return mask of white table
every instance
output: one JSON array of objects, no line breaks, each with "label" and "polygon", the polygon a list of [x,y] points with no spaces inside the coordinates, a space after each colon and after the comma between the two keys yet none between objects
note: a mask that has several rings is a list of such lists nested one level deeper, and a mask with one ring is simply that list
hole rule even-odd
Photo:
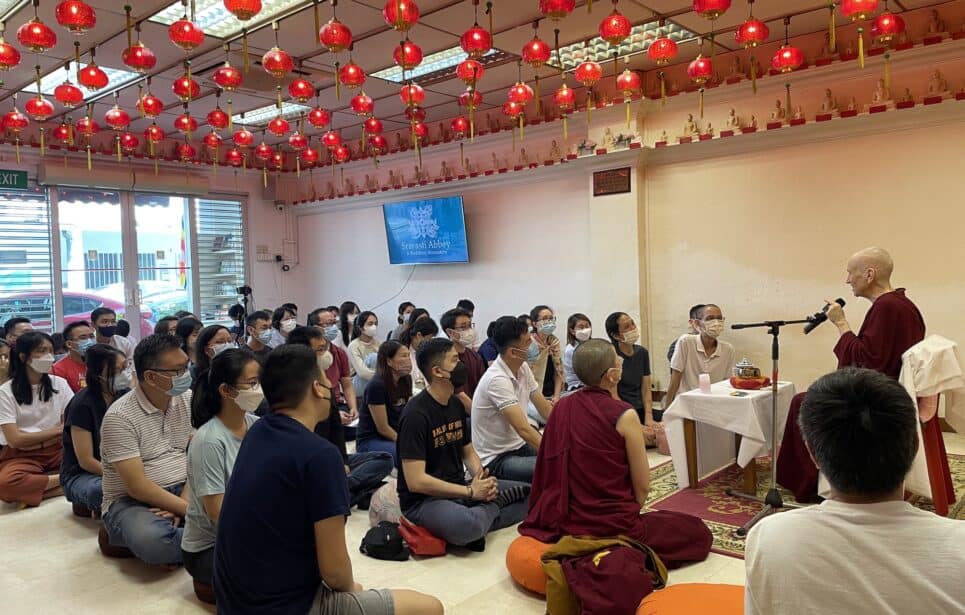
[{"label": "white table", "polygon": [[[735,433],[741,438],[736,457],[738,466],[745,468],[757,457],[771,450],[772,392],[770,387],[756,391],[737,391],[726,380],[712,384],[710,394],[703,394],[697,389],[679,395],[663,415],[663,421],[678,482],[681,488],[696,487],[698,478],[730,463],[735,458],[733,445],[719,446],[719,438],[699,438],[697,427],[709,426],[717,431]],[[790,404],[796,390],[792,382],[778,382],[777,416],[779,437],[783,432]],[[745,475],[745,488],[752,485],[751,481],[756,475]]]}]

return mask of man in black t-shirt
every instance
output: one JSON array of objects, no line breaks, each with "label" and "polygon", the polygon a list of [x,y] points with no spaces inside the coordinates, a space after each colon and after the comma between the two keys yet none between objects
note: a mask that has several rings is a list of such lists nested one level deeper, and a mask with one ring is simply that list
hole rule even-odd
[{"label": "man in black t-shirt", "polygon": [[241,445],[221,508],[216,542],[214,584],[219,614],[252,613],[359,615],[441,615],[444,607],[436,598],[408,590],[364,590],[355,580],[345,540],[345,518],[349,513],[349,494],[341,456],[336,446],[312,433],[316,424],[326,419],[332,410],[331,386],[310,348],[296,344],[286,344],[271,352],[262,370],[261,384],[272,411],[250,428]]},{"label": "man in black t-shirt", "polygon": [[[453,392],[464,384],[467,370],[451,340],[436,338],[425,343],[417,353],[417,363],[428,384],[427,388],[407,403],[403,413],[397,440],[398,459],[398,490],[402,512],[411,521],[451,544],[479,551],[485,549],[485,536],[490,531],[517,524],[526,517],[530,485],[512,481],[497,480],[489,476],[472,445],[463,405]],[[474,478],[467,485],[464,464]]]}]

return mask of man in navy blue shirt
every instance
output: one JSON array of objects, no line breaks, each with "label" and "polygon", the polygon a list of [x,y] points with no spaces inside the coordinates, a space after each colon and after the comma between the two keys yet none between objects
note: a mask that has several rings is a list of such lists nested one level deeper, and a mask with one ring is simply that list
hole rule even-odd
[{"label": "man in navy blue shirt", "polygon": [[271,352],[262,370],[261,383],[271,412],[251,427],[242,444],[222,503],[215,554],[214,585],[219,613],[309,613],[323,615],[431,615],[444,613],[442,604],[433,597],[407,590],[364,590],[354,578],[344,534],[345,517],[349,514],[350,501],[341,454],[335,446],[313,433],[316,424],[326,419],[331,411],[331,386],[310,348],[300,345],[285,345]]}]

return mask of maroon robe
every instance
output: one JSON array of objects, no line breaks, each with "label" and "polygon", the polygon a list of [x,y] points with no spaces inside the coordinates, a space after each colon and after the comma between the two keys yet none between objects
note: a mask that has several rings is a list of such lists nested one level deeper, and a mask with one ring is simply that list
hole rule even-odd
[{"label": "maroon robe", "polygon": [[667,511],[654,511],[642,515],[634,494],[625,441],[615,428],[618,420],[631,406],[625,402],[613,399],[607,391],[593,387],[586,387],[558,401],[551,415],[543,435],[533,479],[529,514],[518,530],[522,534],[550,544],[565,535],[600,537],[627,536],[652,548],[670,569],[687,562],[705,560],[710,550],[713,536],[700,519],[686,514]]},{"label": "maroon robe", "polygon": [[[879,296],[872,304],[857,335],[852,332],[842,334],[833,350],[839,361],[838,368],[857,367],[872,369],[895,379],[899,377],[903,353],[923,339],[925,334],[925,324],[921,313],[912,301],[906,297],[904,287]],[[806,393],[800,393],[793,398],[788,416],[777,462],[777,479],[779,484],[792,491],[798,501],[809,501],[817,495],[818,471],[808,453],[798,423],[798,414]]]}]

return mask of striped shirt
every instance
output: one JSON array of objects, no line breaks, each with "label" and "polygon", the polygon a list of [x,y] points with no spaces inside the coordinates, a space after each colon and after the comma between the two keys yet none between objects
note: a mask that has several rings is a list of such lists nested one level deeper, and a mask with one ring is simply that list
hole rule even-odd
[{"label": "striped shirt", "polygon": [[101,458],[103,466],[103,496],[102,513],[106,514],[113,502],[127,495],[126,486],[114,466],[117,462],[140,457],[143,464],[146,479],[162,487],[167,487],[185,482],[187,475],[187,447],[193,432],[190,419],[191,391],[171,399],[168,409],[163,412],[152,404],[139,389],[134,389],[116,401],[108,410],[103,420],[101,431]]}]

